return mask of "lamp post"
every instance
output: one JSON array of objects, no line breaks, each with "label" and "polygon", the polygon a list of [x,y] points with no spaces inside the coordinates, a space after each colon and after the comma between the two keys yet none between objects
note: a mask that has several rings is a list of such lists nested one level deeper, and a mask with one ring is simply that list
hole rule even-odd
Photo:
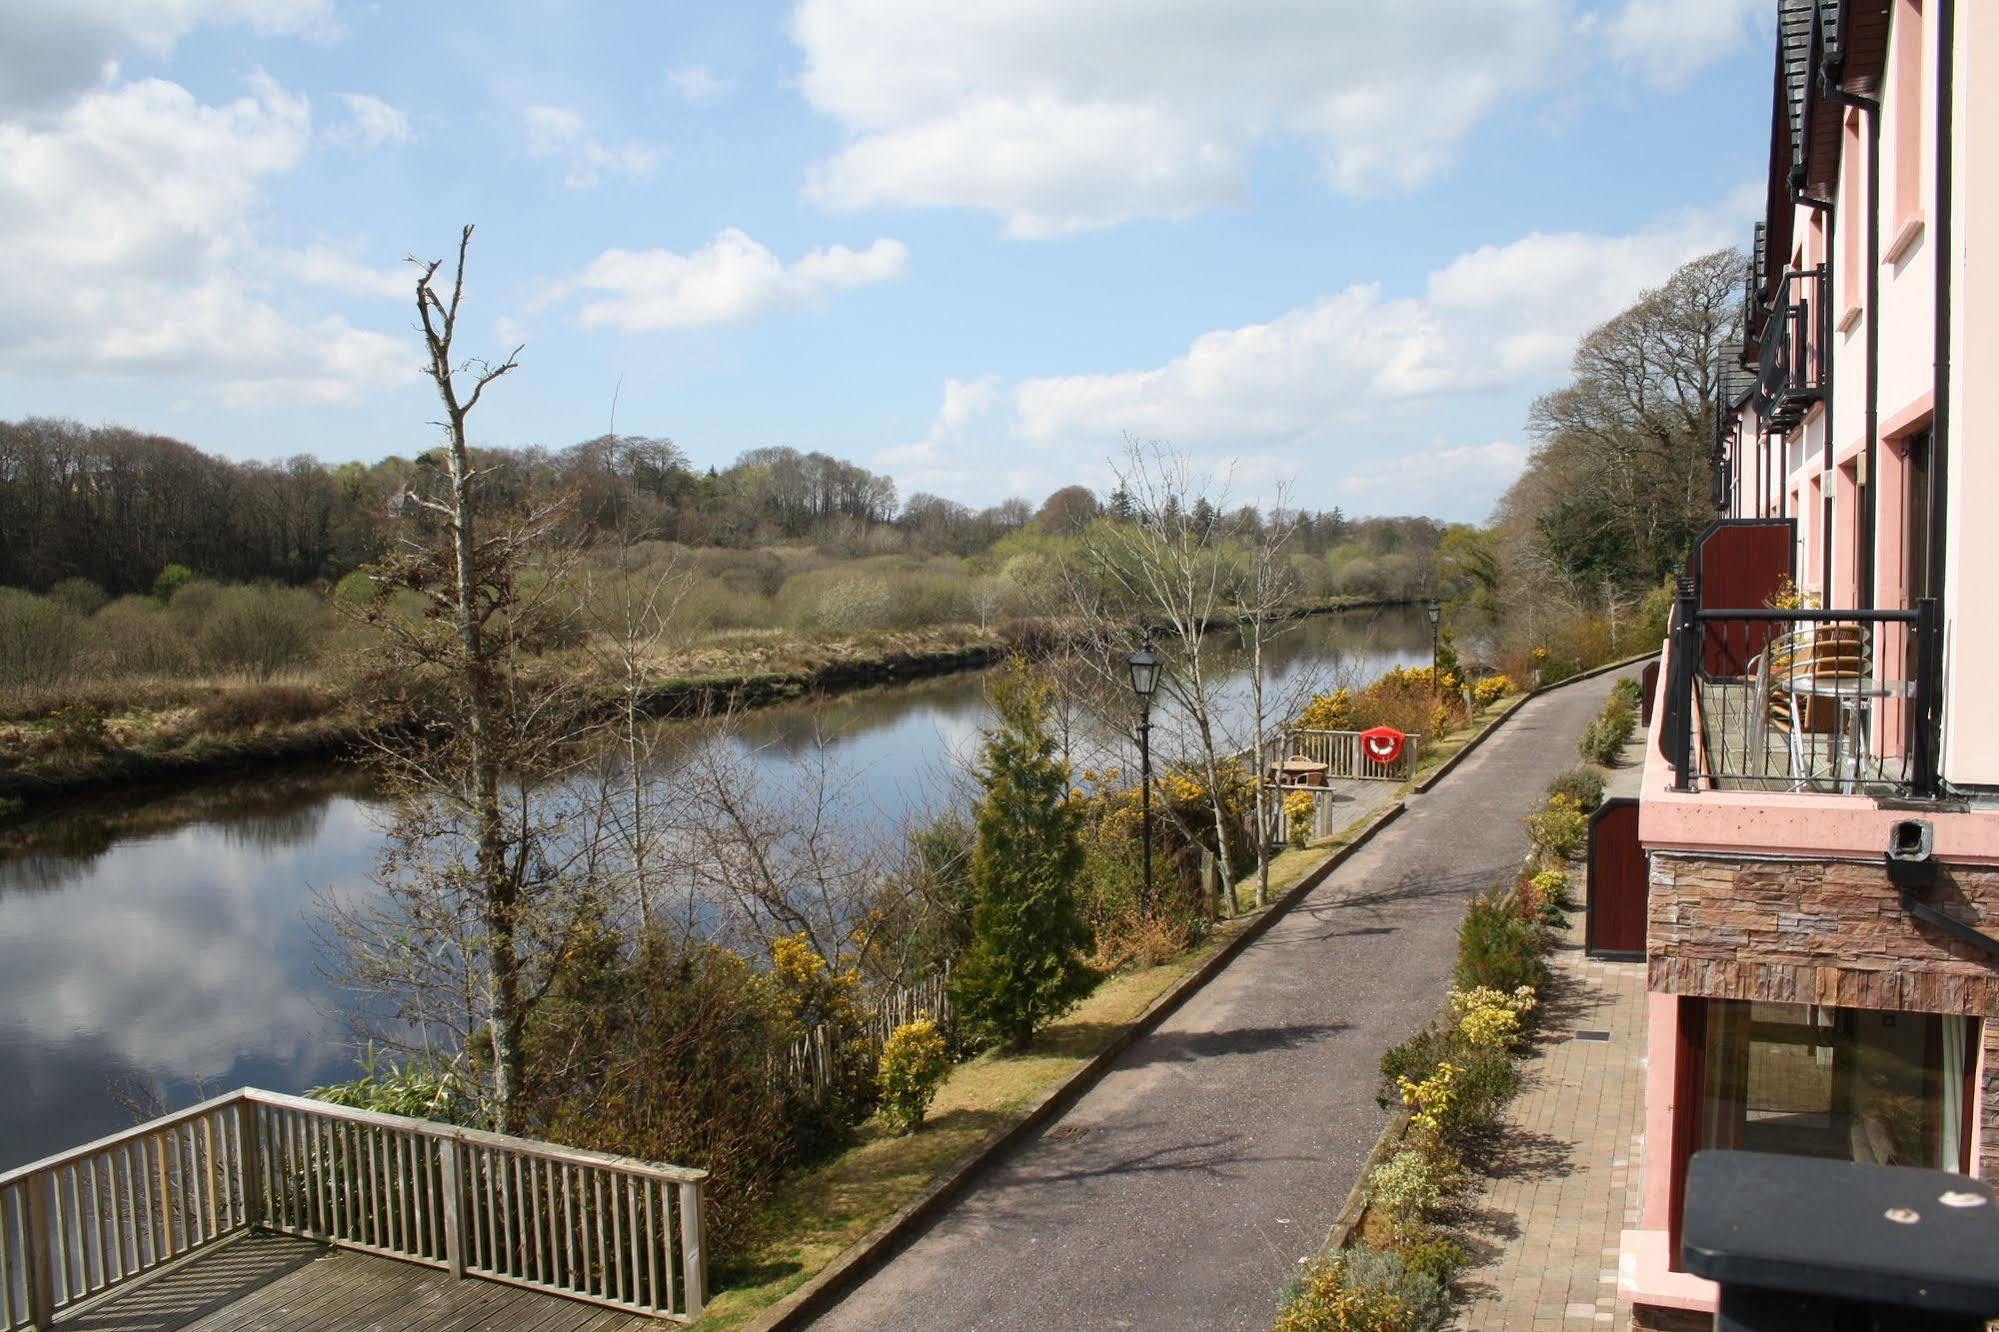
[{"label": "lamp post", "polygon": [[1441,612],[1441,606],[1438,600],[1432,598],[1427,601],[1426,612],[1432,631],[1432,678],[1433,696],[1440,695],[1440,683],[1438,677],[1439,641],[1439,631]]},{"label": "lamp post", "polygon": [[1140,717],[1137,729],[1141,752],[1142,864],[1142,909],[1149,918],[1152,906],[1152,835],[1150,789],[1151,772],[1149,751],[1150,707],[1159,682],[1161,664],[1148,636],[1139,649],[1130,656],[1128,663],[1131,687],[1140,704]]}]

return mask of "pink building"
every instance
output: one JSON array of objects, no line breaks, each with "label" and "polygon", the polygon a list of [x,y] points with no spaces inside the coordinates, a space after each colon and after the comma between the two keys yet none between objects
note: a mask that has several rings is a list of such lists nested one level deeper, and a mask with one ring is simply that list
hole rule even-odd
[{"label": "pink building", "polygon": [[[1748,293],[1749,335],[1716,436],[1716,521],[1691,559],[1655,697],[1638,828],[1649,861],[1646,942],[1650,1012],[1642,1223],[1622,1236],[1621,1282],[1639,1305],[1713,1310],[1715,1288],[1677,1269],[1685,1163],[1701,1148],[1728,1147],[1964,1171],[1999,1183],[1999,556],[1999,90],[1999,4],[1991,0],[1779,0],[1768,193]],[[1907,864],[1890,877],[1891,838]]]}]

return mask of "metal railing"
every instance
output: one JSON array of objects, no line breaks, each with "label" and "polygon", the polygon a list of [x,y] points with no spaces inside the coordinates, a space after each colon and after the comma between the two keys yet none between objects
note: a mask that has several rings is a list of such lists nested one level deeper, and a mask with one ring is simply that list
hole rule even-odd
[{"label": "metal railing", "polygon": [[648,1315],[692,1320],[705,1306],[704,1184],[708,1173],[250,1089],[242,1089],[0,1175],[0,1332],[48,1327],[54,1316],[252,1228],[283,1233]]},{"label": "metal railing", "polygon": [[1674,767],[1676,789],[1752,789],[1929,798],[1938,792],[1939,627],[1933,598],[1907,610],[1700,610],[1684,582],[1674,615],[1662,754]]},{"label": "metal railing", "polygon": [[1795,425],[1809,408],[1825,394],[1831,327],[1826,266],[1784,274],[1757,342],[1755,404],[1767,427],[1782,430]]}]

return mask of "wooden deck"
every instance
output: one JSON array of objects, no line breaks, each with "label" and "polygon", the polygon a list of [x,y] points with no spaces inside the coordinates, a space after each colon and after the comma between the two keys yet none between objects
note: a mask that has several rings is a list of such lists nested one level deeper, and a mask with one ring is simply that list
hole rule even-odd
[{"label": "wooden deck", "polygon": [[304,1330],[458,1332],[489,1328],[521,1332],[618,1332],[671,1326],[665,1322],[488,1280],[455,1280],[437,1268],[317,1244],[293,1237],[255,1232],[201,1253],[177,1267],[58,1318],[55,1327],[68,1332],[297,1332]]}]

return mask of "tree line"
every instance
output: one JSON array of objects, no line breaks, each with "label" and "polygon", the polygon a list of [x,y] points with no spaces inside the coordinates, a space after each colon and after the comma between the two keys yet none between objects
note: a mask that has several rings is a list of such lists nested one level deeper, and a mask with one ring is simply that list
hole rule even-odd
[{"label": "tree line", "polygon": [[[219,582],[331,583],[388,552],[403,503],[448,470],[441,451],[330,465],[304,453],[282,461],[233,461],[168,436],[61,419],[30,418],[0,424],[0,584],[42,592],[67,579],[83,579],[111,596],[149,592],[162,571],[175,564]],[[893,479],[826,454],[776,445],[748,450],[725,468],[697,469],[671,438],[609,434],[559,448],[471,450],[502,502],[546,507],[559,496],[560,540],[585,546],[613,533],[688,546],[743,550],[779,545],[815,546],[836,557],[898,554],[973,556],[1028,528],[1069,536],[1098,517],[1132,518],[1131,500],[1115,492],[1101,500],[1085,486],[1062,487],[1038,506],[1018,497],[981,509],[921,492],[900,500]],[[1253,508],[1188,515],[1196,524],[1297,524],[1293,552],[1317,558],[1344,547],[1343,559],[1422,562],[1441,540],[1444,525],[1422,517],[1349,518],[1339,510],[1265,515]],[[1362,593],[1406,582],[1413,562],[1363,571]]]}]

